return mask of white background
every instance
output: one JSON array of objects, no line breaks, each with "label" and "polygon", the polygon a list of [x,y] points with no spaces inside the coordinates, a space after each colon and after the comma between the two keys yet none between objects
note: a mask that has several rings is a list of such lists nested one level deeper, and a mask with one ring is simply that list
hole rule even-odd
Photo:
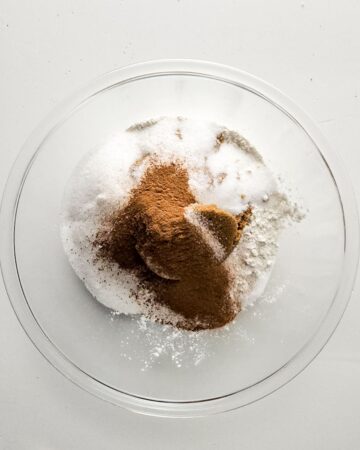
[{"label": "white background", "polygon": [[[0,0],[0,190],[4,185],[7,174],[22,144],[33,128],[59,101],[96,76],[129,63],[158,58],[187,58],[204,59],[228,64],[250,72],[277,86],[307,111],[342,157],[359,199],[360,191],[360,2],[356,0],[337,1],[333,0],[247,0],[51,0]],[[296,379],[278,392],[255,404],[234,412],[204,419],[168,420],[140,416],[102,402],[79,389],[56,372],[33,347],[17,322],[1,284],[0,289],[0,450],[16,450],[183,449],[327,449],[358,449],[360,445],[360,328],[359,282],[337,332],[320,356]]]}]

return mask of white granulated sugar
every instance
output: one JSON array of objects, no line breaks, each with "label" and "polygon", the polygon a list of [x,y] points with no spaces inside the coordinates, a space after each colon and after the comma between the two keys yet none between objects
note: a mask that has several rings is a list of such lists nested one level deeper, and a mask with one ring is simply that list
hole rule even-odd
[{"label": "white granulated sugar", "polygon": [[210,155],[207,160],[207,166],[212,177],[213,181],[207,190],[199,195],[200,201],[204,203],[210,203],[216,198],[219,206],[236,215],[237,214],[248,207],[249,202],[256,203],[260,201],[264,195],[268,195],[276,191],[276,183],[269,170],[262,162],[257,160],[254,155],[244,152],[239,152],[239,148],[233,143],[223,143],[218,151]]},{"label": "white granulated sugar", "polygon": [[[140,180],[151,160],[162,162],[178,162],[184,165],[188,171],[190,188],[199,203],[216,205],[220,208],[233,214],[239,214],[251,204],[253,213],[250,225],[246,227],[238,245],[226,261],[227,266],[233,277],[231,295],[245,306],[253,303],[265,288],[276,254],[278,235],[286,217],[296,219],[296,215],[286,197],[278,192],[277,182],[257,151],[240,135],[216,124],[182,118],[163,118],[134,125],[127,130],[119,133],[89,153],[79,164],[69,182],[63,203],[61,226],[61,234],[65,251],[74,270],[97,300],[117,312],[127,314],[142,313],[160,320],[172,314],[172,322],[176,324],[181,319],[167,309],[158,305],[153,301],[151,293],[145,291],[141,292],[142,302],[137,301],[133,294],[138,288],[136,277],[119,269],[115,263],[105,265],[97,258],[96,251],[92,243],[104,217],[126,204],[130,193]],[[208,235],[211,246],[220,256],[221,250],[212,236]],[[169,348],[179,347],[177,338],[169,338]],[[197,221],[189,213],[189,220]],[[159,345],[158,353],[164,352]]]}]

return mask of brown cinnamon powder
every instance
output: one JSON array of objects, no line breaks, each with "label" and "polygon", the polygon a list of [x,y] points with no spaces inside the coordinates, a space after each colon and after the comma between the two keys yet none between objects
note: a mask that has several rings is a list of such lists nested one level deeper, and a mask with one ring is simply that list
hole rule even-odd
[{"label": "brown cinnamon powder", "polygon": [[221,262],[227,258],[232,251],[239,240],[241,235],[241,230],[239,229],[238,222],[232,214],[220,209],[215,205],[209,205],[195,204],[192,209],[199,217],[201,221],[217,240],[220,244],[223,250],[222,257],[217,259]]},{"label": "brown cinnamon powder", "polygon": [[[155,301],[185,318],[179,325],[183,328],[190,329],[208,329],[223,326],[234,318],[240,306],[231,299],[229,293],[230,277],[226,268],[215,256],[213,251],[205,241],[197,227],[186,220],[184,213],[186,207],[197,202],[190,190],[187,171],[179,165],[174,163],[166,165],[153,165],[149,167],[139,184],[132,192],[127,206],[112,214],[98,233],[94,243],[98,248],[98,256],[116,261],[121,268],[135,273],[143,286],[154,294]],[[210,230],[224,247],[227,255],[232,251],[251,215],[250,209],[243,215],[237,218],[213,206],[197,205],[198,210],[208,222]]]}]

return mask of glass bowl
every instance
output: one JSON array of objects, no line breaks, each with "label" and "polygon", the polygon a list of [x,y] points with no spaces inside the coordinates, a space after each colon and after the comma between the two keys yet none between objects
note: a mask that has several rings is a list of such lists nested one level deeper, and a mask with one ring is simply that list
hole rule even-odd
[{"label": "glass bowl", "polygon": [[[351,294],[357,267],[359,236],[356,204],[348,178],[316,126],[288,98],[266,83],[244,72],[217,64],[186,60],[148,62],[116,70],[101,77],[56,109],[29,138],[15,164],[6,185],[1,212],[1,267],[8,295],[18,319],[32,342],[50,363],[70,380],[89,392],[112,403],[139,412],[158,416],[193,417],[234,409],[258,400],[282,386],[303,370],[322,348],[338,324]],[[211,120],[240,132],[256,146],[274,172],[279,175],[294,197],[298,198],[306,211],[306,219],[286,229],[280,239],[278,256],[267,289],[255,306],[242,312],[233,324],[219,331],[193,334],[179,332],[135,318],[117,316],[94,300],[71,269],[62,248],[59,235],[59,212],[64,189],[71,172],[85,153],[116,131],[150,118],[178,115]]]}]

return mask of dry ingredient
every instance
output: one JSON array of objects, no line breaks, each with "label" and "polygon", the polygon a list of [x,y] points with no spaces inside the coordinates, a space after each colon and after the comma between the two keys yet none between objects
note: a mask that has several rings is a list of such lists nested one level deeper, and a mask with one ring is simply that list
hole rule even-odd
[{"label": "dry ingredient", "polygon": [[[61,226],[61,234],[65,251],[74,270],[97,300],[114,311],[125,314],[143,314],[152,320],[192,329],[220,326],[240,309],[244,309],[258,299],[265,287],[275,260],[279,232],[287,220],[298,220],[300,216],[297,211],[279,190],[276,180],[260,155],[242,136],[221,126],[204,121],[181,118],[162,118],[137,124],[114,136],[83,159],[70,180],[64,199]],[[197,304],[184,301],[183,290],[177,292],[173,286],[191,286],[189,272],[184,263],[196,264],[194,253],[207,261],[208,273],[200,272],[211,280],[216,269],[215,285],[221,301],[217,305],[217,319],[206,301],[200,311]],[[175,189],[179,194],[161,200],[161,205],[156,203],[160,198],[152,183],[151,190],[140,192],[153,168],[176,173],[172,178],[175,182],[168,186],[171,192]],[[180,252],[179,228],[189,240]],[[200,295],[205,296],[207,285],[199,279]],[[160,177],[157,189],[163,189],[165,180]],[[217,277],[225,281],[222,285],[216,285]],[[182,183],[184,190],[177,191]],[[189,254],[190,243],[194,247]],[[194,252],[199,246],[202,252]]]},{"label": "dry ingredient", "polygon": [[[212,205],[199,205],[189,188],[187,170],[180,165],[174,163],[167,165],[150,165],[138,186],[132,191],[127,205],[109,216],[97,236],[93,246],[98,247],[98,256],[116,262],[121,269],[133,271],[143,287],[154,294],[154,302],[164,305],[174,312],[181,315],[183,319],[176,324],[180,327],[193,330],[217,328],[231,321],[240,310],[240,302],[235,300],[230,294],[230,277],[226,266],[222,263],[235,247],[246,224],[250,221],[251,208],[236,217]],[[208,232],[222,250],[220,256],[203,236],[202,229],[187,220],[185,209],[190,206]],[[141,294],[137,293],[138,301],[142,301]]]}]

